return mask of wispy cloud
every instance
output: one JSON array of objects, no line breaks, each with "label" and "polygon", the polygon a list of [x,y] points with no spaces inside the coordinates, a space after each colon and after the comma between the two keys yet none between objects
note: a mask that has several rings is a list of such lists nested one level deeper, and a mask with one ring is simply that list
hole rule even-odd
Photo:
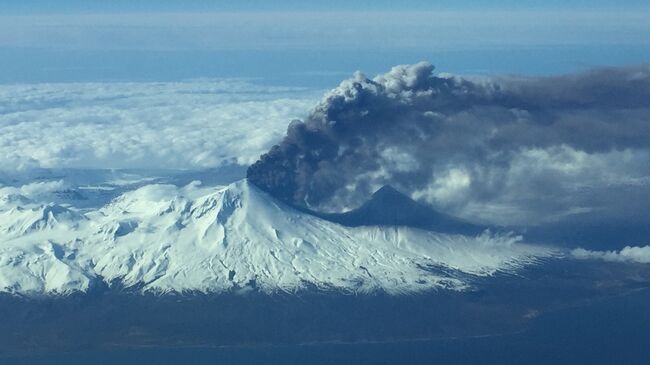
[{"label": "wispy cloud", "polygon": [[640,247],[632,246],[627,246],[619,251],[592,251],[581,248],[575,249],[571,252],[572,256],[577,259],[589,259],[602,260],[612,262],[627,262],[646,263],[650,263],[650,246],[644,246]]}]

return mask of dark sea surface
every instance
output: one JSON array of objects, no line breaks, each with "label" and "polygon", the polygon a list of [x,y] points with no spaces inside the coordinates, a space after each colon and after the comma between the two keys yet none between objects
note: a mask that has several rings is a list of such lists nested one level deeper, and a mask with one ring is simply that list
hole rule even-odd
[{"label": "dark sea surface", "polygon": [[355,70],[362,70],[370,76],[386,71],[396,64],[414,63],[425,60],[435,65],[438,71],[465,74],[511,74],[544,75],[580,71],[595,67],[637,64],[646,63],[650,57],[650,45],[611,45],[605,47],[598,45],[570,46],[473,48],[453,50],[415,50],[411,49],[355,50],[321,50],[317,49],[277,50],[163,51],[46,49],[0,47],[0,83],[76,82],[97,81],[174,81],[198,78],[244,78],[275,85],[310,86],[319,88],[336,86],[342,79],[350,77]]},{"label": "dark sea surface", "polygon": [[260,294],[180,297],[128,295],[98,292],[65,299],[32,299],[0,298],[0,364],[316,364],[650,364],[650,297],[648,265],[630,265],[558,261],[548,263],[513,276],[498,276],[476,283],[479,289],[465,293],[441,292],[399,297],[383,295],[335,295],[324,293],[308,293],[269,296]]},{"label": "dark sea surface", "polygon": [[64,353],[51,353],[30,357],[2,359],[4,364],[216,364],[422,364],[431,363],[454,364],[646,364],[650,359],[650,350],[648,341],[650,334],[650,292],[644,290],[584,307],[576,307],[539,318],[530,328],[521,333],[456,339],[374,343],[326,344],[228,347],[224,348],[151,348]]}]

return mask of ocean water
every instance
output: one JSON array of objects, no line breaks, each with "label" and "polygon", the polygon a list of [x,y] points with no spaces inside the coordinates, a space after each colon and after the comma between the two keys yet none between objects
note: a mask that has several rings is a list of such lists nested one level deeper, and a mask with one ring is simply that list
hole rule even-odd
[{"label": "ocean water", "polygon": [[17,356],[0,356],[0,364],[37,364],[41,365],[60,364],[139,364],[314,364],[497,364],[647,364],[650,360],[650,309],[647,305],[650,301],[650,290],[638,289],[623,294],[599,299],[549,312],[538,317],[518,330],[507,333],[498,333],[431,340],[402,340],[370,342],[279,344],[274,345],[256,344],[219,347],[198,346],[190,347],[147,347],[94,350],[77,350],[70,352],[47,352]]},{"label": "ocean water", "polygon": [[435,65],[438,71],[465,74],[514,74],[541,75],[563,73],[585,70],[593,67],[638,64],[647,62],[650,57],[650,45],[596,45],[542,47],[478,48],[447,50],[383,49],[377,50],[255,50],[191,51],[71,50],[14,48],[0,47],[0,83],[69,82],[92,81],[172,81],[199,78],[246,78],[275,85],[295,85],[318,87],[333,87],[359,69],[370,76],[388,71],[393,65],[429,61]]}]

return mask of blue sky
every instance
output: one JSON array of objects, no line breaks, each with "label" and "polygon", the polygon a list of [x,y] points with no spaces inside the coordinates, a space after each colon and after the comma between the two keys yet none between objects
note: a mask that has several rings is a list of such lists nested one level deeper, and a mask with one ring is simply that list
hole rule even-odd
[{"label": "blue sky", "polygon": [[597,8],[619,9],[632,7],[649,8],[646,0],[627,0],[623,1],[603,0],[549,0],[545,1],[531,0],[502,0],[496,1],[474,0],[441,0],[437,1],[421,0],[405,0],[401,1],[387,0],[335,0],[323,1],[281,0],[271,1],[249,0],[230,1],[226,0],[199,0],[189,1],[167,0],[141,0],[137,1],[119,0],[110,1],[96,0],[30,0],[26,1],[5,1],[0,6],[4,12],[29,14],[38,13],[113,11],[119,12],[126,11],[180,11],[203,10],[322,10],[370,10],[439,9],[443,8],[463,10],[468,9],[492,9],[496,8],[543,9],[553,8],[557,9],[578,8],[592,9]]},{"label": "blue sky", "polygon": [[77,1],[70,0],[52,1],[35,1],[0,3],[0,83],[23,82],[97,80],[169,80],[208,77],[240,77],[261,78],[271,82],[330,86],[357,69],[373,74],[384,71],[394,64],[429,60],[441,71],[479,74],[502,73],[546,74],[567,72],[599,66],[646,63],[650,58],[650,7],[643,1],[498,1],[346,1],[310,2],[289,0],[285,1]]}]

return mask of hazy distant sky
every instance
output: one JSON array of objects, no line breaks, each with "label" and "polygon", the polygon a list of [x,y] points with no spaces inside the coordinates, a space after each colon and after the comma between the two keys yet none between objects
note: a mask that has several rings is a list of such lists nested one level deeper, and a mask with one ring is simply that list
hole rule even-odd
[{"label": "hazy distant sky", "polygon": [[119,0],[110,1],[98,0],[28,0],[26,1],[3,2],[2,6],[3,10],[18,13],[76,12],[93,11],[140,11],[163,10],[167,11],[202,10],[297,10],[328,10],[332,9],[365,10],[369,8],[390,10],[450,8],[461,9],[510,8],[558,9],[577,8],[593,9],[598,8],[620,9],[622,7],[649,7],[646,0],[551,0],[544,1],[532,0],[500,0],[496,1],[478,0],[404,0],[400,1],[388,0],[339,0],[317,1],[291,0],[262,1],[258,0],[241,0],[237,1],[223,0],[197,0],[189,1],[167,0],[141,0],[137,1]]},{"label": "hazy distant sky", "polygon": [[382,71],[395,64],[429,60],[441,71],[482,74],[499,72],[537,74],[564,72],[597,66],[642,63],[650,61],[650,6],[644,1],[501,1],[497,2],[477,1],[397,1],[329,1],[325,2],[285,1],[71,1],[35,1],[0,3],[0,82],[111,80],[172,80],[203,77],[254,77],[274,82],[331,85],[358,68],[372,74]]}]

